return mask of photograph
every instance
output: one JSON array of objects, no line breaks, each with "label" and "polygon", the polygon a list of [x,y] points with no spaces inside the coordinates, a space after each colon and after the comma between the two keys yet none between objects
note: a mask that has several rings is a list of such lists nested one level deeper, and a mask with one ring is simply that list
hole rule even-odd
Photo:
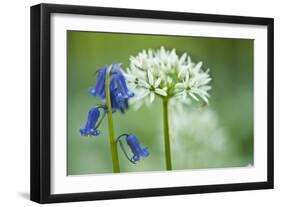
[{"label": "photograph", "polygon": [[211,1],[133,1],[129,0],[87,1],[37,0],[17,1],[2,1],[1,24],[1,106],[1,168],[0,207],[38,207],[42,205],[49,207],[154,207],[192,206],[199,207],[259,207],[281,202],[281,181],[278,177],[281,172],[281,152],[278,148],[281,144],[281,127],[277,127],[281,120],[281,112],[278,108],[281,104],[281,69],[280,55],[281,17],[279,2],[234,0],[230,1],[215,0]]},{"label": "photograph", "polygon": [[67,129],[67,176],[76,176],[118,173],[143,173],[159,171],[177,171],[204,170],[220,168],[250,168],[255,166],[254,159],[254,87],[254,39],[248,39],[194,36],[183,36],[155,34],[120,33],[96,31],[67,30]]}]

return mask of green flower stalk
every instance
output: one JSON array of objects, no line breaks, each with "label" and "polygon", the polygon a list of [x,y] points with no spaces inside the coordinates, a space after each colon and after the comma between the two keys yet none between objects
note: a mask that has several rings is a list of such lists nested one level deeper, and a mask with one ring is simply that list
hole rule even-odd
[{"label": "green flower stalk", "polygon": [[170,145],[170,138],[169,121],[169,116],[168,103],[168,99],[163,98],[163,119],[164,137],[165,152],[166,162],[166,169],[168,170],[172,170],[171,152]]},{"label": "green flower stalk", "polygon": [[106,82],[105,86],[106,92],[106,98],[107,114],[108,124],[108,128],[110,143],[111,154],[112,158],[113,170],[114,173],[119,173],[120,171],[119,161],[118,157],[117,144],[115,141],[114,129],[112,111],[111,101],[110,88],[110,71],[111,67],[107,70],[106,75]]}]

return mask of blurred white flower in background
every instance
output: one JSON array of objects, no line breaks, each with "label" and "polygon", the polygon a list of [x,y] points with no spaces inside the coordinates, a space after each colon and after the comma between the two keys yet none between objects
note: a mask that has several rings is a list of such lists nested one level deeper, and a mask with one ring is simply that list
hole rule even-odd
[{"label": "blurred white flower in background", "polygon": [[137,95],[131,101],[137,105],[137,108],[144,104],[149,105],[154,101],[156,95],[162,98],[176,98],[178,102],[185,103],[191,103],[191,100],[200,101],[200,98],[204,103],[208,103],[209,94],[208,91],[212,88],[208,84],[211,80],[208,69],[204,71],[202,68],[203,62],[194,63],[189,56],[185,52],[182,56],[178,56],[175,49],[171,50],[166,50],[163,46],[157,50],[148,49],[141,52],[136,56],[130,56],[130,65],[125,74],[130,89]]},{"label": "blurred white flower in background", "polygon": [[[219,119],[215,111],[210,108],[205,108],[195,109],[191,107],[183,109],[180,108],[171,115],[171,127],[174,134],[173,145],[173,156],[178,159],[174,159],[174,164],[178,166],[189,166],[189,168],[199,168],[210,167],[223,166],[228,164],[226,157],[228,148],[229,150],[228,136],[227,132],[220,123]],[[209,166],[209,163],[213,163],[213,166]]]}]

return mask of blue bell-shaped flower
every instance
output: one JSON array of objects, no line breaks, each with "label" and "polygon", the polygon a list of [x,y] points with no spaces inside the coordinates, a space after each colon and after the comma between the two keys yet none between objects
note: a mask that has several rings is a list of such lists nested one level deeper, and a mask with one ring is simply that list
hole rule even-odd
[{"label": "blue bell-shaped flower", "polygon": [[108,66],[107,65],[103,65],[105,66],[99,70],[98,73],[96,80],[96,86],[90,89],[90,93],[91,95],[99,97],[104,101],[106,96],[105,88],[106,74]]},{"label": "blue bell-shaped flower", "polygon": [[[128,102],[129,98],[133,97],[135,95],[131,92],[130,92],[127,86],[126,80],[123,74],[122,69],[119,64],[114,64],[111,66],[110,75],[110,96],[111,100],[112,112],[117,112],[115,111],[120,110],[123,114],[128,108]],[[94,96],[100,97],[103,102],[105,103],[106,95],[106,88],[105,84],[106,80],[106,75],[108,67],[106,64],[102,69],[99,70],[96,82],[96,86],[91,89],[90,93]]]},{"label": "blue bell-shaped flower", "polygon": [[83,136],[98,136],[100,134],[100,130],[97,129],[97,124],[100,114],[99,108],[97,107],[93,108],[88,112],[88,119],[85,125],[85,127],[80,128],[80,134]]},{"label": "blue bell-shaped flower", "polygon": [[132,161],[139,161],[141,157],[147,157],[149,154],[148,148],[142,148],[140,143],[136,136],[134,134],[130,134],[126,137],[126,141],[131,150],[133,154]]},{"label": "blue bell-shaped flower", "polygon": [[113,90],[117,90],[118,94],[122,96],[123,98],[127,98],[128,99],[134,96],[134,94],[128,89],[126,81],[122,71],[122,69],[120,66],[120,64],[113,64],[110,72],[111,78],[111,87]]}]

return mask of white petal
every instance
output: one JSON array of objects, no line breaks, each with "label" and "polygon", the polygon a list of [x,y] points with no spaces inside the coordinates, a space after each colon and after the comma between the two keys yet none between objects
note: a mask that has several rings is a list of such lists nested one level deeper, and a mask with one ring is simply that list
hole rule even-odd
[{"label": "white petal", "polygon": [[207,79],[201,81],[200,84],[203,85],[208,84],[211,80],[211,78],[207,78]]},{"label": "white petal", "polygon": [[199,101],[199,100],[193,93],[189,92],[189,95],[194,99],[197,101]]},{"label": "white petal", "polygon": [[153,57],[153,53],[152,49],[149,49],[148,52],[148,57],[151,58]]},{"label": "white petal", "polygon": [[210,89],[213,87],[210,86],[201,86],[200,89],[206,91],[212,90]]},{"label": "white petal", "polygon": [[196,81],[194,78],[190,80],[188,85],[190,86],[188,87],[193,87]]},{"label": "white petal", "polygon": [[180,79],[184,77],[186,72],[187,72],[187,68],[185,68],[181,67],[179,70],[178,74],[178,78],[180,78]]},{"label": "white petal", "polygon": [[187,71],[185,75],[185,82],[188,83],[189,79],[189,71]]},{"label": "white petal", "polygon": [[158,78],[155,83],[154,86],[156,88],[160,85],[161,81],[161,78]]},{"label": "white petal", "polygon": [[150,85],[154,85],[154,80],[153,75],[150,70],[147,71],[148,81]]},{"label": "white petal", "polygon": [[149,96],[150,90],[145,89],[141,89],[134,92],[137,93],[135,95],[132,99],[133,103],[135,101],[138,101],[145,98],[148,94]]},{"label": "white petal", "polygon": [[206,97],[203,95],[199,96],[207,103],[208,103],[208,101],[207,97]]},{"label": "white petal", "polygon": [[143,86],[148,89],[150,88],[150,85],[148,83],[141,79],[139,79],[139,83],[142,87]]},{"label": "white petal", "polygon": [[188,56],[188,60],[187,61],[188,65],[192,65],[192,62],[190,56]]},{"label": "white petal", "polygon": [[179,64],[183,64],[185,62],[187,55],[185,52],[181,57],[179,61]]},{"label": "white petal", "polygon": [[155,93],[156,93],[163,96],[167,96],[167,92],[166,91],[162,89],[157,88],[155,89]]},{"label": "white petal", "polygon": [[154,102],[155,96],[154,92],[150,92],[150,101],[152,104],[153,100]]},{"label": "white petal", "polygon": [[200,62],[199,63],[198,62],[194,68],[195,73],[198,73],[203,64],[204,63]]},{"label": "white petal", "polygon": [[199,94],[203,92],[204,92],[204,91],[198,88],[191,88],[190,92],[193,93]]},{"label": "white petal", "polygon": [[185,91],[178,91],[180,92],[175,92],[175,93],[174,97],[178,97],[183,95],[181,94]]}]

